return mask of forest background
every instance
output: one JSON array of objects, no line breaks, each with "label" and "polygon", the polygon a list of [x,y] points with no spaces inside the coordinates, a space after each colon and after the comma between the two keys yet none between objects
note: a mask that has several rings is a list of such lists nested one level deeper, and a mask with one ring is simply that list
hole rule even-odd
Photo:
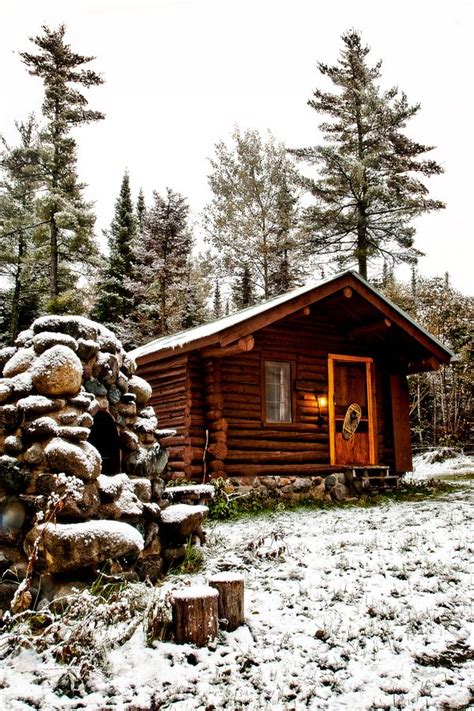
[{"label": "forest background", "polygon": [[[455,351],[460,358],[454,367],[412,379],[413,434],[420,445],[468,443],[471,423],[472,300],[454,287],[447,267],[458,235],[463,236],[464,225],[457,227],[453,214],[463,221],[462,210],[450,211],[450,235],[441,237],[447,183],[442,183],[443,164],[431,157],[431,145],[420,144],[420,107],[386,81],[391,72],[378,64],[379,56],[365,45],[372,38],[350,29],[332,38],[331,48],[313,73],[306,95],[287,114],[304,112],[304,99],[308,98],[314,136],[311,146],[287,145],[263,128],[233,126],[211,147],[201,183],[209,185],[203,209],[191,211],[188,198],[173,187],[163,187],[163,168],[155,165],[158,189],[140,189],[141,177],[126,170],[133,162],[131,142],[116,136],[116,159],[123,152],[121,173],[116,175],[116,198],[112,220],[100,239],[90,189],[81,180],[80,142],[101,131],[110,134],[100,101],[107,96],[101,70],[102,50],[80,55],[84,43],[72,43],[68,30],[60,24],[35,28],[32,43],[25,38],[14,60],[22,67],[33,100],[27,114],[16,117],[16,131],[4,126],[0,189],[1,311],[3,343],[7,344],[40,313],[85,313],[116,329],[128,347],[194,325],[283,292],[310,278],[329,275],[343,267],[355,267]],[[161,125],[174,115],[178,126],[175,143],[167,141],[175,155],[186,151],[190,137],[200,124],[191,82],[182,87],[190,90],[186,124],[161,89],[159,76],[146,90],[162,98],[153,133],[146,135],[137,116],[129,131],[150,143],[150,156]],[[450,246],[441,273],[423,277],[423,248],[428,233],[430,251],[436,253],[440,239]],[[252,77],[267,69],[259,84],[262,95],[275,86],[264,56]],[[122,85],[129,90],[132,67],[141,87],[140,64],[131,59]],[[126,112],[135,95],[125,90],[122,101]],[[434,108],[441,113],[452,108],[441,97]],[[430,196],[426,179],[434,176],[433,184],[440,195]],[[206,13],[209,3],[189,3],[191,16],[198,6]],[[430,82],[437,68],[426,66],[424,80]],[[125,2],[117,10],[118,27],[124,14]],[[465,149],[457,155],[456,166],[467,158]],[[244,53],[240,51],[242,76],[246,78]],[[424,240],[415,239],[415,227],[421,227]],[[99,189],[93,196],[104,211]],[[139,3],[138,16],[151,5]],[[455,269],[457,281],[463,283],[462,270]],[[177,82],[183,68],[178,58]],[[254,26],[245,29],[253,37]]]}]

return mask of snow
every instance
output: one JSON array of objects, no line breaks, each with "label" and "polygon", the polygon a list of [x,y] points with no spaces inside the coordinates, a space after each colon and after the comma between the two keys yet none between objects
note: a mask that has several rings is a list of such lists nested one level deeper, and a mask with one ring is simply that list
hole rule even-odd
[{"label": "snow", "polygon": [[184,600],[207,598],[218,597],[219,592],[215,589],[204,585],[191,585],[193,586],[188,586],[179,590],[173,594],[173,599],[186,599]]},{"label": "snow", "polygon": [[55,532],[56,537],[75,545],[80,545],[80,540],[91,540],[106,533],[108,541],[115,541],[116,545],[129,545],[143,550],[144,544],[143,538],[139,531],[129,524],[122,522],[110,520],[98,520],[85,522],[66,524],[57,524],[49,523],[41,525]]},{"label": "snow", "polygon": [[186,520],[189,516],[197,514],[207,515],[209,508],[201,505],[196,506],[185,504],[172,504],[161,512],[161,519],[164,524],[179,524]]},{"label": "snow", "polygon": [[183,493],[209,496],[209,498],[214,498],[215,493],[215,489],[213,485],[199,484],[195,485],[191,485],[167,487],[164,491],[172,498],[174,494],[181,494]]},{"label": "snow", "polygon": [[146,355],[164,350],[182,348],[193,342],[218,334],[234,326],[258,315],[306,294],[317,288],[341,278],[345,275],[349,275],[367,287],[406,321],[413,325],[431,341],[439,347],[452,358],[454,354],[432,335],[416,322],[406,313],[375,288],[367,283],[356,271],[348,270],[318,281],[311,281],[303,286],[289,291],[279,296],[213,321],[209,323],[154,340],[129,352],[129,356],[136,359]]},{"label": "snow", "polygon": [[[220,632],[217,640],[202,648],[159,641],[147,646],[142,624],[123,643],[122,626],[115,624],[115,645],[96,628],[94,643],[107,656],[105,665],[94,664],[88,684],[69,697],[53,690],[68,667],[55,661],[53,651],[37,652],[32,645],[3,660],[0,675],[0,707],[14,711],[32,708],[48,711],[67,709],[157,709],[180,711],[215,709],[262,711],[405,709],[416,711],[468,708],[473,704],[474,632],[472,607],[474,482],[467,477],[460,488],[435,499],[393,503],[371,508],[354,507],[291,511],[216,525],[210,532],[206,566],[198,576],[172,576],[159,588],[136,586],[143,596],[166,598],[186,585],[206,585],[210,576],[228,569],[244,575],[246,624],[233,632]],[[68,669],[82,669],[78,659]]]},{"label": "snow", "polygon": [[222,572],[216,574],[212,576],[212,582],[235,582],[244,580],[243,574],[228,572]]},{"label": "snow", "polygon": [[445,477],[451,475],[460,475],[474,472],[474,459],[462,453],[449,457],[450,451],[447,451],[448,456],[444,459],[442,450],[437,449],[416,455],[413,460],[414,471],[407,478],[417,480],[429,478]]}]

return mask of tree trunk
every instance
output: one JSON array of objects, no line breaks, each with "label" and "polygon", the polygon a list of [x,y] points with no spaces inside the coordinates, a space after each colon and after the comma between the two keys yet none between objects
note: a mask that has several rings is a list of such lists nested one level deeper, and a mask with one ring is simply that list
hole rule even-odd
[{"label": "tree trunk", "polygon": [[244,623],[244,579],[242,575],[230,573],[221,573],[215,575],[209,579],[209,585],[217,590],[219,594],[218,601],[218,613],[219,621],[226,621],[220,624],[228,631],[232,631]]},{"label": "tree trunk", "polygon": [[211,587],[199,586],[191,586],[173,593],[172,614],[174,637],[177,644],[190,643],[199,646],[204,646],[217,636],[218,626],[218,591]]}]

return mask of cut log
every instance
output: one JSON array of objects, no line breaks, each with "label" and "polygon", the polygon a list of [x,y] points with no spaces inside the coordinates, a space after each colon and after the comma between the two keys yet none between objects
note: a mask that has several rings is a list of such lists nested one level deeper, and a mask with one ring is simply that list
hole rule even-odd
[{"label": "cut log", "polygon": [[212,576],[209,580],[209,585],[217,590],[219,595],[218,600],[218,614],[219,622],[222,628],[228,631],[233,631],[244,623],[244,579],[242,575],[233,573],[224,572]]},{"label": "cut log", "polygon": [[172,617],[175,642],[179,644],[189,643],[199,646],[204,646],[217,636],[218,626],[218,592],[214,587],[198,586],[189,586],[172,594]]}]

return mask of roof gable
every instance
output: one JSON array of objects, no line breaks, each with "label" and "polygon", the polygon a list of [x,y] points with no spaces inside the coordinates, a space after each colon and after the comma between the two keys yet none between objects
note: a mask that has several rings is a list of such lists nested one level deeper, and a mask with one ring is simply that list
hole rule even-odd
[{"label": "roof gable", "polygon": [[131,351],[130,355],[141,362],[156,359],[161,359],[177,353],[186,352],[217,344],[225,346],[281,319],[348,287],[353,289],[369,302],[385,316],[389,318],[413,338],[418,341],[442,362],[448,362],[455,355],[407,314],[362,278],[356,271],[346,271],[336,275],[292,290],[282,295],[239,311],[206,324],[160,338]]}]

